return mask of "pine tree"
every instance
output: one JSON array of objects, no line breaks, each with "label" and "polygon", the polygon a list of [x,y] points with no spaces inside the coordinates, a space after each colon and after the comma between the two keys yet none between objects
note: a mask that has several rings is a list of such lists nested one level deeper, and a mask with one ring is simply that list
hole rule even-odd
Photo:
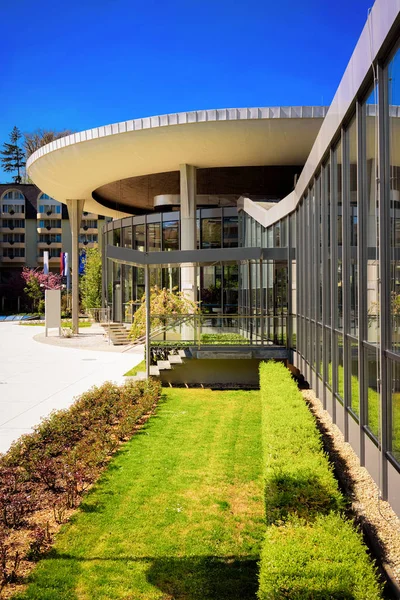
[{"label": "pine tree", "polygon": [[3,150],[0,151],[2,165],[5,172],[12,172],[17,171],[17,175],[13,176],[14,183],[21,183],[21,169],[25,166],[24,151],[19,146],[19,141],[22,136],[18,128],[15,125],[10,135],[10,143],[5,142],[3,145]]}]

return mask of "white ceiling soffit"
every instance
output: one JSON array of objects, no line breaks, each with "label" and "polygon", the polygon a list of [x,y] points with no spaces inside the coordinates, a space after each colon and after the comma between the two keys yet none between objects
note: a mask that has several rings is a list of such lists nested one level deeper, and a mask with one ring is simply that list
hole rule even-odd
[{"label": "white ceiling soffit", "polygon": [[274,165],[299,165],[304,164],[326,113],[326,107],[275,107],[271,108],[254,108],[207,110],[150,117],[113,124],[73,134],[55,141],[41,148],[26,161],[29,176],[39,188],[52,197],[63,202],[69,199],[85,199],[85,210],[117,217],[116,211],[106,209],[92,199],[92,192],[100,186],[125,178],[178,170],[180,164],[186,163],[201,168]]}]

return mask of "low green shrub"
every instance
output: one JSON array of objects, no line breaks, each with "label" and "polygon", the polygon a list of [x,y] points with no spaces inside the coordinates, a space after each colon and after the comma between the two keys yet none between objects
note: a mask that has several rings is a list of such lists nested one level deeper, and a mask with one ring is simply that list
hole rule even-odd
[{"label": "low green shrub", "polygon": [[[33,433],[22,436],[14,443],[6,454],[0,457],[0,481],[3,485],[0,495],[0,508],[7,506],[2,512],[4,525],[8,527],[20,526],[26,515],[37,507],[37,498],[41,491],[50,492],[55,496],[63,495],[69,508],[76,505],[80,496],[97,477],[101,468],[123,440],[129,438],[134,432],[141,417],[147,413],[160,396],[160,383],[154,380],[136,382],[128,382],[121,387],[108,382],[99,387],[95,387],[81,395],[69,409],[54,412],[35,427]],[[27,506],[26,496],[29,500]]]},{"label": "low green shrub", "polygon": [[230,344],[234,343],[241,344],[249,344],[249,340],[240,334],[234,333],[219,333],[209,334],[205,333],[201,334],[200,341],[203,344]]},{"label": "low green shrub", "polygon": [[263,408],[263,450],[267,531],[261,558],[259,600],[270,600],[287,598],[291,600],[324,599],[339,599],[367,600],[380,598],[380,585],[377,581],[375,568],[371,563],[360,536],[355,530],[352,523],[342,515],[346,503],[339,490],[329,462],[323,450],[321,438],[316,428],[314,420],[289,372],[282,364],[271,361],[260,366],[260,385]]},{"label": "low green shrub", "polygon": [[[161,387],[158,381],[128,382],[121,387],[108,382],[99,387],[95,387],[80,396],[69,409],[54,412],[35,427],[33,432],[18,439],[5,455],[0,455],[0,589],[18,579],[21,561],[36,561],[48,552],[52,542],[49,523],[40,525],[37,520],[44,511],[53,511],[55,523],[62,524],[68,510],[75,508],[79,503],[83,493],[96,481],[112,453],[116,451],[122,441],[132,436],[140,420],[152,407],[160,397]],[[20,554],[24,543],[13,553],[14,542],[10,541],[16,529],[23,529],[26,554]]]},{"label": "low green shrub", "polygon": [[295,600],[315,599],[322,600],[341,599],[376,600],[381,597],[374,570],[362,542],[361,537],[354,529],[352,523],[337,514],[319,515],[311,523],[294,517],[279,526],[268,526],[261,559],[260,584],[258,598],[265,600],[280,600],[284,598]]}]

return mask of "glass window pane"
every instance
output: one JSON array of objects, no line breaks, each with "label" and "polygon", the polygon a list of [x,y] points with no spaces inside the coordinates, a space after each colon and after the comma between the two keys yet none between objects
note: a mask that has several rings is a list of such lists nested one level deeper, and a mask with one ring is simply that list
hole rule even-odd
[{"label": "glass window pane", "polygon": [[133,248],[140,251],[145,251],[145,226],[144,224],[140,224],[133,227]]},{"label": "glass window pane", "polygon": [[334,338],[336,341],[336,346],[337,368],[337,391],[336,389],[337,394],[342,401],[344,398],[344,358],[343,335],[335,335]]},{"label": "glass window pane", "polygon": [[378,381],[379,377],[378,370],[377,354],[375,350],[368,349],[366,353],[367,369],[366,368],[367,386],[367,425],[370,431],[378,438],[379,424],[379,404]]},{"label": "glass window pane", "polygon": [[351,341],[350,344],[351,375],[350,394],[349,405],[354,413],[359,417],[359,390],[358,349],[358,343]]},{"label": "glass window pane", "polygon": [[162,225],[163,229],[163,250],[168,251],[179,250],[179,221],[164,221]]},{"label": "glass window pane", "polygon": [[[159,251],[161,250],[161,241],[160,232],[161,230],[160,223],[148,223],[147,226],[147,242],[148,252]],[[157,284],[152,284],[155,285]]]},{"label": "glass window pane", "polygon": [[399,256],[400,242],[400,139],[398,131],[398,106],[400,103],[400,48],[394,56],[388,66],[389,128],[390,176],[390,249],[391,267],[390,271],[391,289],[391,301],[392,351],[400,353],[400,260]]},{"label": "glass window pane", "polygon": [[392,402],[392,453],[396,460],[400,463],[400,364],[396,362],[392,362],[392,366],[391,370],[392,376],[392,394],[391,398]]},{"label": "glass window pane", "polygon": [[366,100],[364,113],[365,117],[365,125],[366,151],[364,169],[366,176],[366,200],[364,203],[366,215],[366,234],[367,238],[366,267],[366,272],[367,276],[363,288],[362,293],[366,294],[368,324],[366,336],[368,341],[375,343],[379,343],[379,331],[377,326],[378,320],[378,274],[377,251],[378,219],[378,199],[376,182],[377,176],[377,155],[376,138],[378,89],[377,85],[371,92]]},{"label": "glass window pane", "polygon": [[349,226],[349,278],[348,282],[350,299],[350,333],[356,337],[358,334],[358,259],[357,255],[358,235],[358,209],[357,186],[357,136],[356,119],[354,118],[347,133],[349,142],[349,178],[348,201],[349,201],[348,212],[350,221]]},{"label": "glass window pane", "polygon": [[334,199],[336,207],[337,215],[336,249],[337,253],[337,276],[336,309],[336,327],[342,330],[343,324],[343,288],[342,265],[342,157],[341,144],[339,143],[335,151],[335,188],[336,194]]},{"label": "glass window pane", "polygon": [[214,218],[206,218],[202,219],[201,223],[202,229],[202,249],[215,248],[221,248],[221,238],[222,232],[221,219],[219,216]]},{"label": "glass window pane", "polygon": [[117,228],[113,230],[113,245],[118,247],[120,246],[121,238],[121,229],[119,228]]},{"label": "glass window pane", "polygon": [[123,246],[127,248],[132,248],[132,227],[130,226],[128,227],[124,227],[122,231],[123,231]]},{"label": "glass window pane", "polygon": [[224,217],[223,222],[223,247],[238,247],[238,217]]}]

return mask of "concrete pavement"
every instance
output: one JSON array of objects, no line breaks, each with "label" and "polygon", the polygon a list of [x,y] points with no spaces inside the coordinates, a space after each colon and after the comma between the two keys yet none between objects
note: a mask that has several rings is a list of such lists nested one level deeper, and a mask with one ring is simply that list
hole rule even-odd
[{"label": "concrete pavement", "polygon": [[124,373],[143,360],[143,347],[132,352],[125,353],[98,351],[50,345],[37,342],[32,338],[45,329],[41,327],[20,326],[16,323],[0,323],[0,452],[5,452],[13,441],[23,434],[31,431],[33,426],[55,409],[64,409],[71,405],[76,397],[94,385],[99,385],[109,380],[121,383]]}]

